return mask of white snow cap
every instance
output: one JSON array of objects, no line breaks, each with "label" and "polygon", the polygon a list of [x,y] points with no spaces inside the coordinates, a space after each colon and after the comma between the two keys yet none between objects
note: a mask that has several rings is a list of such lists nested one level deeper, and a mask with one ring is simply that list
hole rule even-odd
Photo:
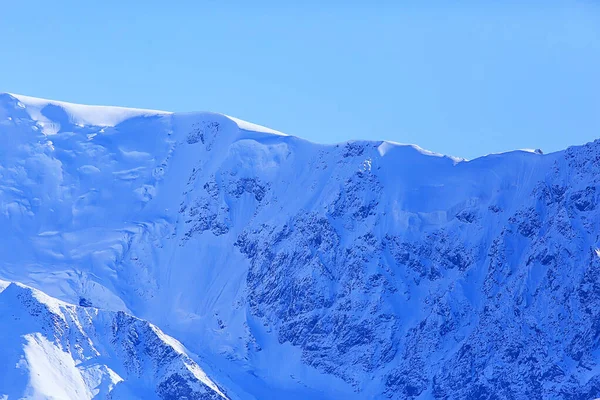
[{"label": "white snow cap", "polygon": [[9,93],[21,103],[32,119],[42,123],[50,121],[40,112],[49,105],[57,106],[63,109],[68,115],[71,123],[79,125],[89,125],[107,127],[112,127],[132,117],[170,114],[169,112],[153,110],[108,106],[95,106],[75,104],[61,101],[50,100]]},{"label": "white snow cap", "polygon": [[[130,118],[142,116],[169,115],[174,113],[166,111],[112,106],[101,106],[85,105],[33,97],[18,94],[8,93],[11,96],[17,99],[33,120],[37,121],[45,134],[49,135],[57,133],[61,127],[54,122],[50,121],[47,117],[42,114],[42,110],[49,105],[53,105],[61,108],[67,113],[70,123],[82,126],[87,125],[106,127],[113,127]],[[223,115],[237,124],[240,129],[250,131],[273,134],[283,136],[289,136],[281,132],[259,125],[226,115],[222,114]]]}]

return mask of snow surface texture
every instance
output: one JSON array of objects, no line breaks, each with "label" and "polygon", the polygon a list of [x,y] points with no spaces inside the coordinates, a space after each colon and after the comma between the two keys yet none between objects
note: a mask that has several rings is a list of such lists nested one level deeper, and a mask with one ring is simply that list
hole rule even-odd
[{"label": "snow surface texture", "polygon": [[358,141],[326,146],[315,144],[219,114],[205,113],[174,114],[155,111],[83,106],[6,94],[0,96],[0,278],[6,281],[0,294],[0,397],[113,398],[349,399],[354,398],[437,399],[552,398],[589,399],[600,395],[600,141],[550,154],[522,151],[491,155],[470,161],[435,154],[411,145]]}]

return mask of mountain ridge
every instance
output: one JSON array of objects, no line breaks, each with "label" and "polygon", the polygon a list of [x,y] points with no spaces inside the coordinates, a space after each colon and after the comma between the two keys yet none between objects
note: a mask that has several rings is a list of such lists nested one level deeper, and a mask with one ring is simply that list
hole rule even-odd
[{"label": "mountain ridge", "polygon": [[[65,101],[53,100],[24,95],[6,92],[0,92],[0,94],[8,95],[22,102],[33,104],[37,107],[49,105],[55,105],[70,108],[87,108],[89,113],[102,114],[103,111],[109,114],[119,112],[129,117],[122,117],[121,121],[132,116],[147,115],[194,114],[214,114],[224,116],[234,121],[242,129],[250,131],[269,133],[288,136],[287,134],[281,132],[268,127],[256,124],[222,113],[206,111],[194,111],[178,112],[150,109],[144,109],[132,107],[97,105],[87,105]],[[382,142],[400,146],[410,146],[423,153],[436,156],[443,156],[451,158],[457,161],[472,161],[482,157],[517,152],[540,153],[539,149],[517,149],[500,152],[494,152],[482,155],[472,159],[468,159],[461,157],[439,153],[422,148],[416,144],[404,143],[396,142],[392,140],[380,140]],[[115,126],[115,121],[108,117],[108,122],[93,124],[99,126]],[[331,145],[338,145],[343,144],[349,141],[365,141],[360,139],[350,139],[347,141],[330,144]],[[377,140],[367,140],[367,141],[378,142]],[[555,151],[557,152],[564,151],[564,149]],[[294,136],[300,139],[305,140],[298,136]],[[319,144],[317,141],[312,143]]]},{"label": "mountain ridge", "polygon": [[585,398],[600,395],[600,362],[594,322],[600,317],[599,230],[600,140],[546,155],[518,151],[464,161],[432,155],[413,146],[398,146],[382,141],[354,141],[322,146],[298,138],[242,129],[234,120],[219,114],[189,113],[133,117],[106,127],[76,123],[52,106],[45,116],[53,134],[46,134],[13,96],[0,98],[0,280],[21,282],[67,302],[130,314],[157,326],[203,360],[202,368],[232,398]]},{"label": "mountain ridge", "polygon": [[[19,396],[19,391],[25,389],[29,396],[52,398],[83,398],[116,396],[122,398],[142,390],[144,386],[138,382],[143,375],[157,374],[150,380],[149,385],[155,385],[160,397],[173,397],[188,396],[192,398],[227,399],[222,392],[186,354],[187,350],[153,325],[121,312],[105,313],[98,309],[72,305],[52,298],[36,289],[14,282],[2,282],[0,294],[0,307],[2,311],[4,328],[1,337],[5,362],[14,359],[11,353],[17,349],[15,334],[25,339],[23,354],[16,363],[18,370],[30,370],[31,379],[28,385],[19,386],[15,381],[19,382],[23,373],[15,373],[8,368],[2,368],[1,391],[11,386],[10,395]],[[11,319],[24,331],[16,333],[7,328],[6,319]],[[164,365],[152,371],[143,360],[149,357],[153,365]],[[101,337],[110,332],[111,340],[104,343]],[[142,336],[146,336],[144,347],[139,348]],[[121,337],[121,331],[126,331],[125,337]]]}]

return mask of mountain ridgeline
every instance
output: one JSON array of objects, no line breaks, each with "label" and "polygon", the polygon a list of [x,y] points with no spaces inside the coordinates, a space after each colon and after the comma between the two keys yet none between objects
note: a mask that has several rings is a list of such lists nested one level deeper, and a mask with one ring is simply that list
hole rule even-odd
[{"label": "mountain ridgeline", "polygon": [[[315,144],[218,113],[184,113],[88,106],[3,94],[0,98],[0,279],[6,281],[0,294],[2,351],[0,393],[16,397],[211,399],[365,399],[592,399],[600,394],[600,141],[549,154],[521,151],[490,155],[469,161],[432,153],[415,146],[381,141],[354,141],[332,145]],[[41,374],[70,382],[59,389]]]}]

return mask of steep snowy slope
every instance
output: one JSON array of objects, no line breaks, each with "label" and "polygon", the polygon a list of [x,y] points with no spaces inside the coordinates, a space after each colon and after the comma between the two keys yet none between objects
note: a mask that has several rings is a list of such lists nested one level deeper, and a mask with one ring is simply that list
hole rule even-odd
[{"label": "steep snowy slope", "polygon": [[211,381],[195,362],[188,357],[184,348],[153,325],[120,312],[109,312],[66,304],[29,287],[14,283],[3,282],[0,294],[0,343],[0,395],[16,398],[45,398],[68,399],[102,398],[123,399],[179,398],[216,400],[226,398],[219,388]]},{"label": "steep snowy slope", "polygon": [[[147,320],[180,341],[232,398],[588,398],[600,395],[600,356],[597,337],[600,308],[600,220],[597,188],[600,177],[600,141],[547,155],[521,151],[492,155],[469,161],[434,154],[413,146],[382,142],[351,142],[330,146],[318,145],[218,114],[204,113],[174,114],[151,111],[81,106],[4,94],[0,100],[0,278],[35,287],[63,301],[97,307],[109,316],[122,311]],[[155,390],[154,382],[143,389]]]}]

